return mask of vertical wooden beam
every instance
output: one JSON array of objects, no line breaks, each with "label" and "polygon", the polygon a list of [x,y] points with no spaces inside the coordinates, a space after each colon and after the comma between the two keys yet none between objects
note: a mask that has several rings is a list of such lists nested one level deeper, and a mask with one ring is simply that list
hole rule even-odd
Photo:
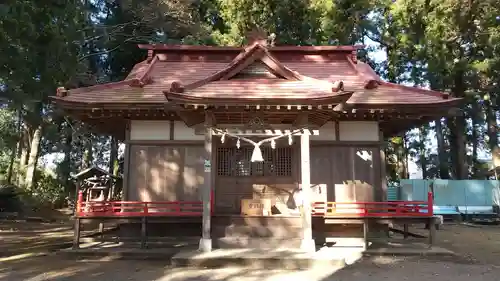
[{"label": "vertical wooden beam", "polygon": [[98,227],[98,231],[101,242],[103,242],[104,238],[104,222],[102,221],[100,221]]},{"label": "vertical wooden beam", "polygon": [[129,119],[126,126],[125,138],[125,142],[124,161],[123,182],[122,185],[122,200],[125,201],[128,199],[129,189],[129,181],[130,177],[129,177],[130,155],[130,144],[127,142],[130,140],[130,136],[131,124]]},{"label": "vertical wooden beam", "polygon": [[211,203],[211,207],[210,211],[212,215],[215,213],[215,195],[216,189],[215,191],[216,184],[217,166],[218,164],[216,160],[217,142],[217,140],[214,141],[213,137],[213,133],[212,135],[212,143],[211,164],[211,185],[210,192],[211,192],[210,196]]},{"label": "vertical wooden beam", "polygon": [[169,134],[169,138],[170,140],[174,140],[175,128],[175,122],[174,120],[170,120],[169,131],[170,129]]},{"label": "vertical wooden beam", "polygon": [[[381,192],[380,197],[381,195],[380,201],[387,201],[387,187],[386,166],[386,160],[385,149],[385,145],[384,145],[380,147],[380,172],[381,188]],[[379,135],[379,141],[383,142],[384,141],[384,137],[382,132],[380,132]]]},{"label": "vertical wooden beam", "polygon": [[369,219],[365,218],[363,222],[363,238],[364,236],[363,245],[363,250],[367,250],[367,249],[369,245],[368,239],[368,235]]},{"label": "vertical wooden beam", "polygon": [[434,238],[436,234],[436,220],[434,216],[433,216],[429,218],[429,235],[428,240],[429,238],[428,244],[429,242],[429,248],[433,248]]},{"label": "vertical wooden beam", "polygon": [[147,224],[147,220],[146,216],[143,216],[141,219],[141,247],[142,249],[146,248],[147,244],[147,228],[146,230]]},{"label": "vertical wooden beam", "polygon": [[309,134],[310,133],[306,132],[301,135],[300,145],[301,157],[301,176],[302,198],[302,216],[303,236],[301,245],[301,249],[308,252],[315,252],[315,242],[312,236],[311,194],[310,181],[310,139]]},{"label": "vertical wooden beam", "polygon": [[212,173],[212,127],[214,124],[214,120],[213,116],[210,111],[205,111],[205,134],[204,149],[204,181],[201,187],[201,191],[203,204],[202,227],[202,237],[199,244],[199,250],[203,252],[208,252],[212,250],[211,229],[211,201],[210,203],[211,195]]},{"label": "vertical wooden beam", "polygon": [[74,234],[73,245],[73,249],[79,249],[80,231],[80,225],[81,227],[80,219],[79,217],[75,217],[74,220]]},{"label": "vertical wooden beam", "polygon": [[340,141],[340,130],[339,121],[335,121],[334,123],[335,129],[334,127],[335,131],[335,141]]}]

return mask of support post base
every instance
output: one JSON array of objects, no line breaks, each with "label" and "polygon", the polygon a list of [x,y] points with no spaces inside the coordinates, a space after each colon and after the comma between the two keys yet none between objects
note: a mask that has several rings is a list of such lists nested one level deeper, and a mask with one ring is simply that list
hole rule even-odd
[{"label": "support post base", "polygon": [[212,251],[212,239],[201,238],[199,244],[199,248],[198,250],[202,252],[208,252]]},{"label": "support post base", "polygon": [[300,246],[301,250],[307,252],[312,253],[316,252],[316,247],[315,240],[313,239],[302,239],[301,244]]}]

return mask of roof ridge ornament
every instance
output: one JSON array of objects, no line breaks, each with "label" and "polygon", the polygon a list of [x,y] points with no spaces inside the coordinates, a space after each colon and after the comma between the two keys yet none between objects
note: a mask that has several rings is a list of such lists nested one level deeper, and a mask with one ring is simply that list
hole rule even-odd
[{"label": "roof ridge ornament", "polygon": [[180,93],[184,92],[184,87],[182,83],[179,81],[175,80],[170,82],[170,86],[169,91],[172,92],[176,93]]},{"label": "roof ridge ornament", "polygon": [[355,50],[353,51],[352,51],[351,55],[351,59],[354,64],[357,64],[358,60],[357,55],[357,51]]},{"label": "roof ridge ornament", "polygon": [[63,97],[67,96],[68,92],[68,90],[64,87],[60,86],[62,87],[58,87],[56,91],[56,96],[59,97]]},{"label": "roof ridge ornament", "polygon": [[152,59],[153,61],[154,54],[154,50],[150,49],[149,51],[148,49],[147,62],[147,63],[151,63]]},{"label": "roof ridge ornament", "polygon": [[342,80],[338,80],[334,82],[333,83],[332,88],[332,92],[335,92],[344,91],[344,82]]},{"label": "roof ridge ornament", "polygon": [[266,31],[262,28],[258,27],[249,31],[246,35],[247,45],[251,45],[258,44],[267,47],[269,37]]}]

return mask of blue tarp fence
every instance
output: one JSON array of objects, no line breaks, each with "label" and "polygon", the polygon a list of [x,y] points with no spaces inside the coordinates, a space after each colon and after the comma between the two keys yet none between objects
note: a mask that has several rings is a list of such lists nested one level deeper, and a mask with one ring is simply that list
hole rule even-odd
[{"label": "blue tarp fence", "polygon": [[388,187],[388,200],[396,200],[413,201],[411,200],[423,201],[427,200],[427,193],[432,190],[434,194],[434,206],[443,207],[455,207],[462,213],[475,213],[475,209],[484,209],[481,213],[486,212],[483,207],[487,207],[489,213],[493,206],[500,206],[500,181],[496,180],[443,180],[439,179],[433,180],[416,180],[406,179],[400,181],[400,187]]}]

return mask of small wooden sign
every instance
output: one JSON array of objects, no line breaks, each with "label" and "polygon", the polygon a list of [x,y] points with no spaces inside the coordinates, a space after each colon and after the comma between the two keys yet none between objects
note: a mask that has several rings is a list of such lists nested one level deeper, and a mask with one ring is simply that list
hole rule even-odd
[{"label": "small wooden sign", "polygon": [[270,214],[271,212],[271,200],[269,199],[242,199],[241,202],[241,214],[243,215],[254,216],[266,216]]}]

